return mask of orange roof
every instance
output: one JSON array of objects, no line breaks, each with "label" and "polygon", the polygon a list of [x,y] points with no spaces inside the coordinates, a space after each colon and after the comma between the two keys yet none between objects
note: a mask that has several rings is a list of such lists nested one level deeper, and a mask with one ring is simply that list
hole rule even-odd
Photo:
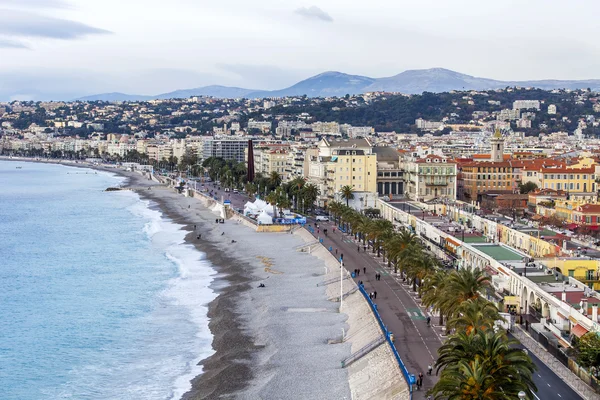
[{"label": "orange roof", "polygon": [[472,162],[463,164],[462,167],[509,167],[511,166],[510,162],[506,161],[502,162]]},{"label": "orange roof", "polygon": [[578,337],[578,339],[590,331],[580,324],[577,324],[572,328],[571,333]]},{"label": "orange roof", "polygon": [[[477,159],[489,159],[491,158],[491,154],[473,154],[473,156],[472,156],[474,160]],[[511,156],[510,154],[503,154],[503,160],[508,160],[512,157]]]},{"label": "orange roof", "polygon": [[594,167],[586,168],[574,168],[568,169],[565,167],[560,166],[562,167],[544,167],[540,169],[541,172],[546,173],[558,173],[556,172],[563,173],[592,173],[596,172]]},{"label": "orange roof", "polygon": [[584,205],[577,207],[576,211],[578,211],[584,213],[596,214],[600,213],[600,205],[596,204],[584,204]]}]

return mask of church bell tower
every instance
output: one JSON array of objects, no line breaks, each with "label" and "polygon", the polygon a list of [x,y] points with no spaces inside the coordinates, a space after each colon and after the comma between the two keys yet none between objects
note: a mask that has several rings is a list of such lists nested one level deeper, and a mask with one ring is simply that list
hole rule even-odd
[{"label": "church bell tower", "polygon": [[503,162],[504,146],[504,139],[499,129],[496,129],[495,133],[490,141],[491,145],[491,156],[490,162]]}]

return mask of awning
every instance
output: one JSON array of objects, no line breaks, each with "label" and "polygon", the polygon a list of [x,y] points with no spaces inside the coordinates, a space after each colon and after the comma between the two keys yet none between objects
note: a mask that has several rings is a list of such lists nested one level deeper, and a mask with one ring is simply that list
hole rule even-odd
[{"label": "awning", "polygon": [[579,226],[575,223],[571,223],[566,225],[566,228],[570,230],[574,230]]},{"label": "awning", "polygon": [[577,324],[580,322],[577,319],[571,316],[568,317],[568,318],[570,322],[572,322],[573,324]]},{"label": "awning", "polygon": [[504,304],[507,305],[516,305],[516,306],[520,305],[520,297],[518,296],[504,296]]},{"label": "awning", "polygon": [[579,324],[577,324],[572,328],[571,333],[580,338],[584,335],[589,332],[589,330],[583,326]]},{"label": "awning", "polygon": [[557,312],[557,315],[561,318],[565,320],[567,319],[567,317],[561,313],[559,312]]},{"label": "awning", "polygon": [[448,237],[447,236],[446,241],[456,246],[460,246],[460,243],[455,240],[451,239],[453,238]]},{"label": "awning", "polygon": [[599,230],[599,226],[597,225],[592,225],[587,227],[589,228],[589,229],[593,231],[595,231]]}]

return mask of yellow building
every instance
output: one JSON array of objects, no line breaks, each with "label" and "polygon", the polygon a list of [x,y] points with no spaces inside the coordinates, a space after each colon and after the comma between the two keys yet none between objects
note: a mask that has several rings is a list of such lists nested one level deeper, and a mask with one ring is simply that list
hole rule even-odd
[{"label": "yellow building", "polygon": [[375,154],[359,149],[334,149],[328,168],[328,185],[333,193],[338,192],[345,186],[349,186],[358,192],[376,192],[377,188],[376,184],[377,178],[377,159]]},{"label": "yellow building", "polygon": [[591,166],[586,168],[579,168],[568,166],[566,167],[559,167],[541,168],[539,176],[540,178],[541,188],[548,189],[564,190],[569,192],[586,193],[596,192],[595,173],[595,167]]},{"label": "yellow building", "polygon": [[552,261],[547,263],[547,267],[555,268],[562,274],[573,278],[587,285],[595,290],[600,290],[600,279],[599,281],[600,263],[598,260],[594,260],[577,258],[554,258]]}]

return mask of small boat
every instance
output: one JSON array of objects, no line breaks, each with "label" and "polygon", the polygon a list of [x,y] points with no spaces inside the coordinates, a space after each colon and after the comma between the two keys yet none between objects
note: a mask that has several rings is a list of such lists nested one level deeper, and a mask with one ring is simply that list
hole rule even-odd
[{"label": "small boat", "polygon": [[22,167],[21,166],[17,166],[16,169],[22,169]]}]

